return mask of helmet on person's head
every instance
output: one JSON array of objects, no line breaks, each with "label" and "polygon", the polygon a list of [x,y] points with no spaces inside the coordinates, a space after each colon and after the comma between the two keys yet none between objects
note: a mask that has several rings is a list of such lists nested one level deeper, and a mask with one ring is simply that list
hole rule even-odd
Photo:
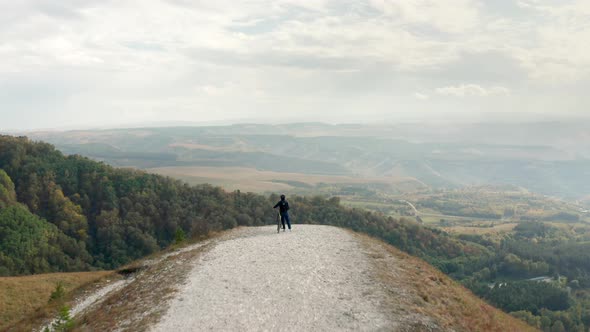
[{"label": "helmet on person's head", "polygon": [[283,194],[279,197],[283,200],[285,199],[285,195]]}]

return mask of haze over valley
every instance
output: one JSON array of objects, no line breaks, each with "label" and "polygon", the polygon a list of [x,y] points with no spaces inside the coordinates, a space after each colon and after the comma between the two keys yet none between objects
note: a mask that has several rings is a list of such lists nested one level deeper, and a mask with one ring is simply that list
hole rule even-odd
[{"label": "haze over valley", "polygon": [[[239,189],[260,192],[279,190],[294,192],[332,183],[374,186],[387,193],[397,193],[487,185],[510,185],[541,194],[576,201],[584,201],[590,191],[590,157],[589,122],[538,122],[534,123],[423,124],[373,125],[352,124],[332,125],[317,123],[298,123],[277,125],[238,124],[230,126],[146,128],[57,132],[30,132],[27,136],[52,143],[65,152],[80,154],[118,166],[136,167],[182,178],[192,183],[208,183],[218,184],[232,190]],[[240,172],[243,180],[256,180],[249,183],[239,182]]]},{"label": "haze over valley", "polygon": [[[585,332],[590,329],[590,59],[590,4],[588,0],[411,0],[204,0],[56,1],[52,0],[0,1],[0,331],[136,331],[207,328],[225,330],[291,330],[502,331]],[[280,220],[289,217],[294,227],[281,230]],[[273,209],[282,193],[287,198],[279,212]]]}]

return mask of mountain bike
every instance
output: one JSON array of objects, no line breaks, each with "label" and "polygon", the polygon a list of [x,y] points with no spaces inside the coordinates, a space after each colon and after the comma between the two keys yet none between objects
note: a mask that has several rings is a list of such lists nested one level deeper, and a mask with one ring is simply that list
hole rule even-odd
[{"label": "mountain bike", "polygon": [[281,225],[281,217],[280,212],[277,212],[276,220],[277,224],[277,233],[280,233]]}]

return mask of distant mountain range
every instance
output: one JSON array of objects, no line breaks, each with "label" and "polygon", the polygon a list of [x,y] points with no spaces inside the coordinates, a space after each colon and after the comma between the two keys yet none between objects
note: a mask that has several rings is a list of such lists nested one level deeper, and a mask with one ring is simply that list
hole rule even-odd
[{"label": "distant mountain range", "polygon": [[433,188],[453,188],[469,185],[494,184],[510,184],[548,195],[572,199],[584,198],[590,190],[590,123],[540,122],[523,124],[503,123],[446,125],[420,124],[379,125],[303,123],[277,125],[243,124],[224,126],[142,128],[123,129],[25,133],[31,138],[50,142],[66,153],[83,155],[115,165],[145,168],[183,166],[245,167],[261,170],[310,174],[341,175],[364,177],[376,176],[413,178]]}]

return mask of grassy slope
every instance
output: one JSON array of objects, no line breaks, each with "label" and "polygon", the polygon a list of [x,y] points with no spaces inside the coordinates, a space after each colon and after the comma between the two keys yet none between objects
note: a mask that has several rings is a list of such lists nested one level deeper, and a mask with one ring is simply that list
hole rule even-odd
[{"label": "grassy slope", "polygon": [[50,298],[51,293],[55,290],[57,284],[61,282],[66,290],[66,294],[71,294],[80,288],[95,282],[113,273],[108,271],[92,272],[56,273],[16,277],[0,277],[0,330],[24,318],[32,315],[38,310],[46,306]]},{"label": "grassy slope", "polygon": [[[519,320],[488,304],[476,296],[467,289],[421,259],[409,255],[383,242],[361,234],[357,234],[366,249],[374,260],[374,264],[379,278],[391,294],[395,294],[396,285],[404,285],[403,296],[405,301],[410,301],[411,305],[404,309],[413,312],[417,312],[433,318],[441,329],[460,331],[482,331],[515,332],[536,331],[536,329]],[[394,306],[403,300],[393,296],[390,300],[389,306]],[[416,327],[416,331],[421,330],[420,326]]]}]

